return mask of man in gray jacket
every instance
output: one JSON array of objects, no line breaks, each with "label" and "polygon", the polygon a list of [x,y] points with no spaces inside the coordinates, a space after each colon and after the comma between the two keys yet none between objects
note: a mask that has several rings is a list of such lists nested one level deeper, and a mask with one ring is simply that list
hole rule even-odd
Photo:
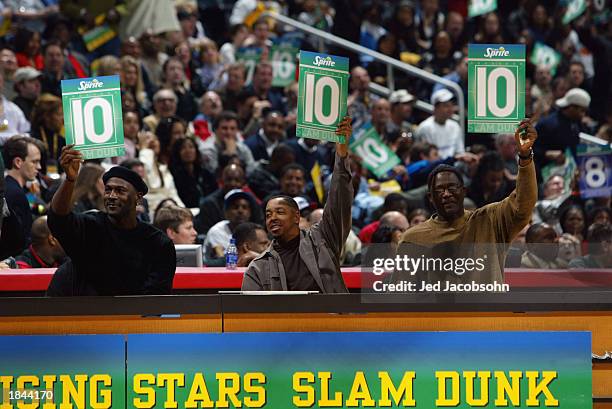
[{"label": "man in gray jacket", "polygon": [[351,134],[351,118],[347,116],[341,121],[336,130],[336,134],[345,136],[345,144],[337,143],[334,169],[329,193],[321,221],[315,224],[308,230],[299,230],[300,213],[297,203],[290,196],[276,196],[268,201],[265,214],[267,231],[273,236],[273,242],[263,254],[253,260],[246,271],[243,279],[242,290],[248,291],[314,290],[324,293],[340,293],[347,292],[340,270],[340,254],[351,228],[351,213],[353,190],[348,154],[348,144]]}]

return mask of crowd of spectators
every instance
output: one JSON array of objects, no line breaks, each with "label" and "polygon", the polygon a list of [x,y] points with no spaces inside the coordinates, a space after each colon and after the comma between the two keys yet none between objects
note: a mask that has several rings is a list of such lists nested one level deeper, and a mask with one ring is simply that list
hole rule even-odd
[{"label": "crowd of spectators", "polygon": [[[402,162],[385,175],[377,177],[352,154],[353,228],[341,257],[345,265],[358,265],[362,245],[399,241],[400,234],[430,217],[432,208],[426,197],[428,174],[439,164],[453,165],[460,171],[468,191],[465,208],[481,207],[501,199],[513,191],[517,173],[516,143],[512,135],[467,134],[453,117],[457,112],[456,96],[442,85],[420,81],[397,70],[393,71],[395,90],[387,96],[373,93],[369,84],[389,85],[389,69],[366,55],[355,54],[260,16],[263,9],[277,10],[300,21],[418,67],[459,84],[467,101],[467,43],[519,43],[527,45],[526,113],[540,133],[534,151],[541,193],[531,223],[513,243],[507,266],[537,268],[612,267],[611,196],[583,199],[579,187],[580,172],[567,173],[568,165],[576,157],[580,131],[612,143],[612,27],[608,9],[598,10],[591,4],[582,16],[563,24],[564,2],[550,0],[499,2],[499,10],[468,19],[466,0],[279,0],[275,1],[101,0],[0,0],[0,142],[6,177],[3,189],[7,204],[2,234],[4,267],[47,267],[59,264],[65,254],[46,226],[45,214],[63,173],[58,161],[65,142],[60,80],[98,75],[120,75],[126,154],[122,157],[86,161],[78,176],[73,199],[76,212],[104,211],[102,173],[116,164],[136,171],[147,184],[148,194],[138,208],[138,220],[156,225],[176,244],[203,243],[206,265],[224,265],[224,251],[233,235],[239,250],[239,265],[246,266],[268,243],[262,210],[269,198],[280,193],[297,199],[304,229],[320,220],[334,159],[334,144],[295,137],[297,81],[283,87],[271,86],[278,65],[269,51],[278,40],[290,38],[302,49],[321,50],[350,57],[349,112],[355,133],[370,123]],[[559,66],[535,65],[529,58],[537,42],[549,46],[561,55]],[[257,49],[261,58],[251,72],[240,58],[240,50]],[[432,103],[430,114],[417,108],[416,100]]]}]

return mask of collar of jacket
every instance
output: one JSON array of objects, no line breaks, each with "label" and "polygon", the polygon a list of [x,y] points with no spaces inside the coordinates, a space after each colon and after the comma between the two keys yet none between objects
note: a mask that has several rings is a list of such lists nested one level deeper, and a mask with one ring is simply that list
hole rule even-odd
[{"label": "collar of jacket", "polygon": [[[306,230],[300,230],[299,255],[323,293],[324,288],[317,262],[319,255],[315,256],[314,242],[310,236],[310,232]],[[280,276],[281,284],[284,291],[288,290],[286,274],[284,268],[281,258],[277,251],[274,248],[275,238],[266,251],[257,258],[263,258],[267,256],[272,258],[276,267],[271,269],[271,276]]]}]

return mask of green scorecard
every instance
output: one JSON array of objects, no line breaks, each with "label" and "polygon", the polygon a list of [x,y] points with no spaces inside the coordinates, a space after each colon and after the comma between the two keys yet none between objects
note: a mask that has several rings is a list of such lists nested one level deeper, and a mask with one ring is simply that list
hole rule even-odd
[{"label": "green scorecard", "polygon": [[525,111],[525,45],[485,44],[469,44],[468,53],[468,132],[481,133],[497,133],[514,132],[515,128],[524,117]]},{"label": "green scorecard", "polygon": [[75,148],[83,154],[84,159],[92,159],[119,156],[124,154],[124,140],[122,120],[122,109],[119,76],[100,76],[102,77],[61,80],[66,142],[68,144],[75,144]]},{"label": "green scorecard", "polygon": [[300,137],[344,143],[344,137],[335,134],[335,128],[347,112],[347,102],[349,71],[349,62],[348,58],[304,51],[300,51],[300,57],[298,103],[298,109],[296,127],[296,135]]}]

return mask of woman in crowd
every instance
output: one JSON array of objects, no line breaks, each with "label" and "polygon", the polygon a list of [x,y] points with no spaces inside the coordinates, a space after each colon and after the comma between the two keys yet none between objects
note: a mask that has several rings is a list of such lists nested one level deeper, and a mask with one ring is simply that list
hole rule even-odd
[{"label": "woman in crowd", "polygon": [[203,43],[201,53],[201,61],[202,65],[198,70],[199,77],[200,75],[201,86],[203,90],[216,89],[220,87],[221,76],[224,67],[220,60],[220,56],[216,45],[214,41],[210,40]]},{"label": "woman in crowd", "polygon": [[189,85],[191,90],[196,97],[201,97],[206,90],[202,85],[200,77],[198,73],[199,63],[195,52],[190,49],[189,45],[186,41],[182,41],[174,49],[175,56],[182,62],[185,73],[185,77]]},{"label": "woman in crowd", "polygon": [[220,50],[220,62],[226,66],[233,64],[236,60],[235,54],[249,36],[249,31],[245,24],[237,24],[230,27],[230,33],[231,42],[227,42],[223,44]]},{"label": "woman in crowd", "polygon": [[189,87],[189,84],[186,80],[183,63],[176,57],[169,57],[163,65],[163,87],[173,91],[177,98],[177,102],[176,115],[183,119],[183,121],[190,122],[197,114],[198,109],[194,94]]},{"label": "woman in crowd", "polygon": [[179,206],[184,207],[183,203],[179,197],[176,189],[172,175],[167,166],[167,161],[159,161],[160,150],[160,141],[156,135],[149,132],[140,133],[139,142],[139,150],[138,159],[144,164],[145,170],[145,181],[149,189],[147,197],[150,209],[155,209],[161,200],[168,198],[172,198]]},{"label": "woman in crowd", "polygon": [[193,138],[187,137],[176,140],[173,147],[170,162],[170,168],[179,196],[187,208],[198,208],[203,198],[217,189],[216,177],[202,166],[202,158],[200,153]]},{"label": "woman in crowd", "polygon": [[180,139],[185,138],[186,134],[186,124],[182,119],[176,116],[172,116],[161,120],[156,129],[155,133],[159,141],[160,145],[159,162],[167,165],[169,164],[174,144]]},{"label": "woman in crowd", "polygon": [[58,173],[58,162],[62,147],[65,146],[65,138],[63,134],[64,119],[63,115],[62,100],[58,97],[51,94],[43,94],[37,100],[32,111],[31,118],[31,136],[42,141],[46,148],[41,163],[42,168],[42,173]]},{"label": "woman in crowd", "polygon": [[104,167],[93,163],[86,163],[80,170],[77,178],[73,195],[74,209],[75,213],[81,213],[92,210],[104,210],[103,196],[104,194],[104,184],[101,177],[104,173]]},{"label": "woman in crowd", "polygon": [[477,207],[481,207],[487,204],[503,200],[512,191],[513,187],[504,179],[504,163],[500,155],[496,152],[486,152],[480,160],[476,173],[469,188],[468,197],[473,200]]},{"label": "woman in crowd", "polygon": [[432,51],[425,53],[421,62],[421,66],[426,70],[440,76],[444,76],[453,71],[458,62],[462,57],[460,52],[453,52],[451,39],[449,35],[446,31],[439,31],[435,37]]},{"label": "woman in crowd", "polygon": [[586,228],[585,219],[585,214],[583,209],[580,205],[572,204],[564,208],[560,213],[560,222],[563,233],[567,233],[577,238],[580,242],[584,242],[586,236],[585,234]]},{"label": "woman in crowd", "polygon": [[418,45],[416,39],[416,31],[414,21],[415,9],[413,3],[406,1],[400,1],[392,18],[387,25],[390,31],[398,41],[398,47],[400,52],[405,52],[418,53]]},{"label": "woman in crowd", "polygon": [[120,60],[116,57],[112,55],[107,55],[102,57],[98,60],[98,64],[96,72],[96,76],[104,76],[121,75],[121,65]]},{"label": "woman in crowd", "polygon": [[478,32],[475,36],[475,43],[492,44],[503,44],[504,40],[501,33],[501,28],[499,18],[495,12],[491,12],[484,16],[481,22],[480,28]]},{"label": "woman in crowd", "polygon": [[111,159],[114,164],[119,164],[125,160],[134,159],[138,156],[138,137],[141,126],[141,121],[137,112],[128,110],[123,110],[123,124],[124,138],[125,154],[119,157],[115,157]]},{"label": "woman in crowd", "polygon": [[408,218],[409,226],[413,227],[425,221],[430,217],[430,212],[425,209],[421,208],[417,208],[412,211],[408,214]]},{"label": "woman in crowd", "polygon": [[40,48],[40,33],[32,31],[26,28],[18,28],[14,36],[15,53],[19,67],[31,66],[41,71],[44,67],[44,63]]},{"label": "woman in crowd", "polygon": [[120,58],[120,79],[122,91],[129,92],[134,96],[139,112],[143,112],[150,108],[151,104],[147,97],[145,90],[141,69],[137,61],[132,57],[127,55]]}]

